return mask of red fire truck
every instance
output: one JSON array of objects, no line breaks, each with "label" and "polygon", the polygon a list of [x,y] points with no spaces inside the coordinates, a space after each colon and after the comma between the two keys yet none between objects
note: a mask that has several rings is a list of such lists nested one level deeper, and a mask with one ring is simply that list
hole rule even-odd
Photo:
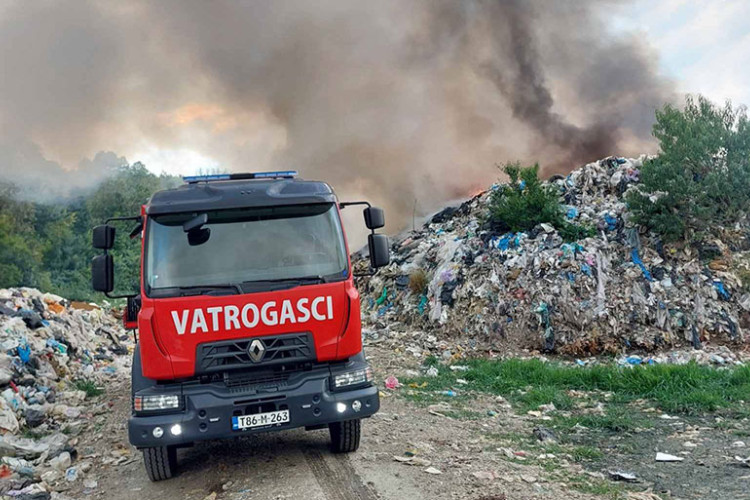
[{"label": "red fire truck", "polygon": [[[384,226],[384,212],[366,202],[340,203],[328,183],[296,179],[296,171],[186,177],[184,186],[155,193],[137,216],[114,218],[93,229],[93,246],[104,251],[92,260],[92,288],[114,298],[127,298],[125,325],[138,331],[132,367],[132,415],[128,422],[129,441],[142,451],[148,477],[154,481],[171,478],[176,468],[176,449],[199,441],[296,428],[329,429],[333,452],[352,452],[359,447],[361,420],[379,410],[379,396],[362,349],[359,294],[356,287],[339,210],[352,205],[364,205],[371,273],[389,263],[388,239],[374,230]],[[114,220],[136,223],[131,237],[141,237],[140,294],[114,295],[114,264],[111,252],[115,239]]]}]

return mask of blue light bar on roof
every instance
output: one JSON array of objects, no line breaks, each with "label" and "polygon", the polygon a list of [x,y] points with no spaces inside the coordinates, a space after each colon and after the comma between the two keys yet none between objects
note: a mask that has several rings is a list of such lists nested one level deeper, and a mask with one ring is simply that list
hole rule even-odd
[{"label": "blue light bar on roof", "polygon": [[189,183],[214,181],[219,180],[227,180],[231,179],[230,174],[214,174],[212,175],[183,176],[183,181]]},{"label": "blue light bar on roof", "polygon": [[290,170],[288,171],[274,171],[264,172],[252,173],[253,178],[292,178],[297,176],[298,172],[294,170]]},{"label": "blue light bar on roof", "polygon": [[287,171],[276,171],[249,173],[223,174],[202,175],[192,176],[184,176],[183,180],[188,183],[205,182],[227,180],[265,179],[278,178],[293,178],[297,176],[299,172],[292,170]]}]

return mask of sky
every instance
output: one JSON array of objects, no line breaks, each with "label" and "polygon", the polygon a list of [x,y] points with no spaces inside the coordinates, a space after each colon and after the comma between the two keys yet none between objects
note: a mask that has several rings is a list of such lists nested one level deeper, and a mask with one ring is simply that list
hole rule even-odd
[{"label": "sky", "polygon": [[658,53],[660,66],[665,73],[675,79],[679,90],[685,93],[700,93],[719,103],[730,100],[735,104],[750,105],[750,0],[640,0],[618,9],[612,19],[615,30],[635,33],[644,38]]}]

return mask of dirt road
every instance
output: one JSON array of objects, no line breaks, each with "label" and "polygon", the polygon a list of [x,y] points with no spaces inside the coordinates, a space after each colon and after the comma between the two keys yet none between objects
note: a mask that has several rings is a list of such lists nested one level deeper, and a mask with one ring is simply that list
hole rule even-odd
[{"label": "dirt road", "polygon": [[[400,393],[383,396],[381,413],[364,422],[360,451],[347,455],[333,455],[328,450],[328,431],[292,431],[249,436],[230,441],[201,443],[178,452],[179,474],[170,480],[153,484],[147,479],[139,452],[127,444],[126,422],[129,412],[129,381],[123,381],[120,387],[111,387],[98,400],[99,407],[79,436],[77,465],[92,464],[84,479],[56,486],[68,497],[115,500],[216,499],[386,500],[391,499],[475,499],[490,500],[624,498],[707,498],[742,498],[750,486],[750,469],[745,473],[718,463],[715,473],[727,474],[713,479],[710,460],[704,458],[702,468],[670,467],[638,470],[639,477],[651,475],[653,479],[628,487],[628,491],[606,477],[606,469],[618,466],[617,448],[612,445],[595,466],[574,460],[573,456],[532,451],[529,444],[512,443],[519,436],[531,436],[534,420],[517,414],[490,396],[478,395],[471,409],[485,413],[491,408],[499,412],[491,418],[478,418],[459,412],[449,416],[426,405],[411,402]],[[668,437],[658,429],[652,434],[624,438],[633,448],[627,462],[632,468],[645,461],[653,468],[653,441]],[[368,353],[381,377],[406,361],[376,350]],[[629,491],[642,491],[661,483],[660,497],[627,497]],[[663,491],[676,489],[682,494],[673,496]],[[732,475],[732,484],[725,482]]]}]

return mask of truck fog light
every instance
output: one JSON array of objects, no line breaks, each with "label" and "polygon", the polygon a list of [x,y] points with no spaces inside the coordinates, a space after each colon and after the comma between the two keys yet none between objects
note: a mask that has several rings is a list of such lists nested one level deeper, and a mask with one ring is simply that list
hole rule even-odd
[{"label": "truck fog light", "polygon": [[349,386],[363,384],[372,381],[373,377],[371,368],[367,366],[364,368],[334,375],[333,384],[334,388],[338,389]]},{"label": "truck fog light", "polygon": [[339,413],[343,413],[345,412],[347,407],[345,403],[339,402],[338,404],[337,402],[336,408]]},{"label": "truck fog light", "polygon": [[355,400],[352,404],[352,408],[355,412],[359,412],[361,409],[362,405],[360,401],[359,400]]},{"label": "truck fog light", "polygon": [[182,431],[181,425],[179,424],[175,424],[170,428],[170,432],[173,436],[177,436],[181,435]]},{"label": "truck fog light", "polygon": [[163,429],[160,427],[155,427],[152,432],[153,436],[158,439],[162,437],[164,433]]}]

